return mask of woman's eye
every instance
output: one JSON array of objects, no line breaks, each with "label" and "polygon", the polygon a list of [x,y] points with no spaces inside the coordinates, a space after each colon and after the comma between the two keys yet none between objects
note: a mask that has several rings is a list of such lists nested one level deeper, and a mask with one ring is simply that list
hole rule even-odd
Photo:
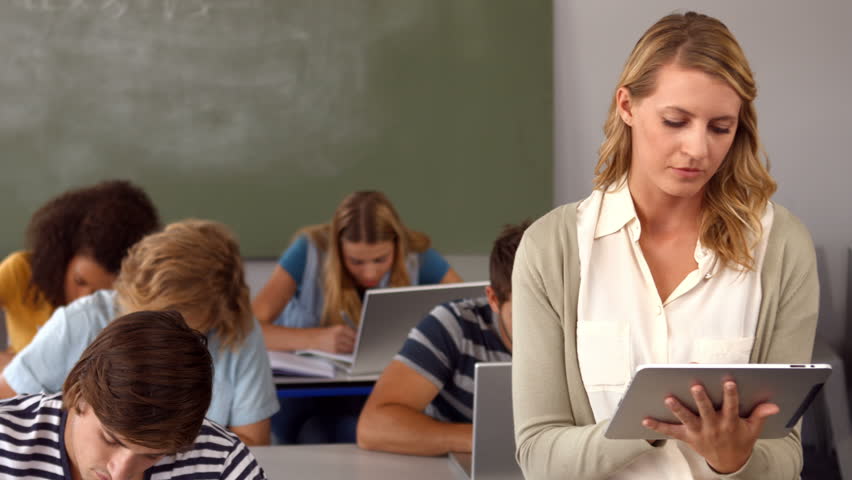
[{"label": "woman's eye", "polygon": [[720,134],[726,134],[730,133],[730,128],[726,127],[724,127],[710,126],[711,130],[715,133]]},{"label": "woman's eye", "polygon": [[684,121],[675,121],[664,119],[663,121],[664,125],[669,126],[667,127],[678,128],[683,126],[687,123]]}]

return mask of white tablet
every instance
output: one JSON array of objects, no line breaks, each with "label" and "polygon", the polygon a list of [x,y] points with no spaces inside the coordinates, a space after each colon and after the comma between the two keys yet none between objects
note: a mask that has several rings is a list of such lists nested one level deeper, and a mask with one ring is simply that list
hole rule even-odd
[{"label": "white tablet", "polygon": [[676,425],[681,423],[664,404],[664,399],[671,394],[693,411],[698,412],[689,388],[697,383],[703,385],[717,409],[721,407],[723,382],[729,380],[736,381],[740,400],[740,416],[748,417],[756,405],[765,402],[772,402],[779,406],[781,412],[766,419],[760,438],[780,438],[786,436],[798,421],[817,395],[831,372],[830,364],[647,364],[638,368],[605,433],[606,438],[617,439],[663,439],[667,437],[643,426],[642,421],[648,417]]}]

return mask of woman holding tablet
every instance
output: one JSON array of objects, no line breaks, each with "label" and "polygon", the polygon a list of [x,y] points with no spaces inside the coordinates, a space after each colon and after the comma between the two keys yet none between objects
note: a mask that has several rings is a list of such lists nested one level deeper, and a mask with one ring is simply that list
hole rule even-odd
[{"label": "woman holding tablet", "polygon": [[777,188],[763,161],[754,103],[756,88],[748,62],[731,32],[715,18],[691,12],[663,17],[642,36],[629,57],[613,95],[592,194],[581,202],[558,207],[529,228],[518,250],[513,277],[514,360],[513,393],[519,463],[528,478],[703,479],[731,473],[734,478],[798,479],[803,462],[798,428],[779,440],[757,440],[764,420],[779,411],[776,405],[762,404],[747,418],[739,418],[736,384],[726,381],[723,407],[716,412],[700,385],[690,390],[700,410],[692,413],[671,396],[664,402],[683,423],[675,425],[646,420],[645,427],[668,435],[669,441],[609,440],[603,435],[636,366],[651,363],[809,363],[818,311],[818,283],[814,248],[806,228],[786,209],[768,200]]}]

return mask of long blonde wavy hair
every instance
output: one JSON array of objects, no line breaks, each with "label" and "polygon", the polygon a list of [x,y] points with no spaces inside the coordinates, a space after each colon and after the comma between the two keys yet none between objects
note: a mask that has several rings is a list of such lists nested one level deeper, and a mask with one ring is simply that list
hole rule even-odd
[{"label": "long blonde wavy hair", "polygon": [[[690,12],[668,15],[649,28],[636,44],[627,61],[615,90],[625,86],[633,99],[641,99],[652,94],[656,87],[656,75],[661,67],[671,64],[690,69],[695,69],[723,80],[737,93],[742,102],[734,140],[721,166],[705,187],[699,233],[701,243],[716,252],[724,265],[739,265],[748,271],[754,268],[752,249],[762,234],[761,217],[771,196],[777,187],[768,170],[768,159],[759,140],[756,111],[753,104],[757,91],[753,75],[743,51],[732,34],[722,22],[706,15]],[[605,190],[627,176],[630,170],[632,149],[631,128],[624,123],[618,112],[614,93],[613,100],[604,127],[605,139],[599,151],[599,160],[595,170],[595,188]]]},{"label": "long blonde wavy hair", "polygon": [[421,253],[429,248],[430,240],[427,235],[406,228],[387,196],[377,191],[357,191],[345,197],[336,210],[330,223],[307,227],[299,231],[296,236],[307,235],[318,249],[326,253],[323,269],[324,304],[321,320],[323,325],[328,326],[344,323],[340,312],[345,312],[357,325],[360,321],[361,297],[356,281],[349,273],[342,260],[341,242],[345,240],[351,242],[372,244],[389,241],[394,243],[394,257],[390,272],[389,286],[404,286],[412,284],[406,260],[410,252]]},{"label": "long blonde wavy hair", "polygon": [[176,310],[185,315],[191,315],[191,327],[207,334],[214,329],[224,348],[237,350],[252,329],[253,319],[250,307],[249,290],[244,278],[242,259],[238,244],[227,227],[217,222],[191,219],[169,224],[162,232],[149,235],[132,247],[123,261],[119,275],[114,286],[120,308],[125,313],[141,310]]}]

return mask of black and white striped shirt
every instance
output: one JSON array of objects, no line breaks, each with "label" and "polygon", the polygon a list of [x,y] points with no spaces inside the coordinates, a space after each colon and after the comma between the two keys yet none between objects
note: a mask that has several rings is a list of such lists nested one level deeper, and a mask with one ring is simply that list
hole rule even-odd
[{"label": "black and white striped shirt", "polygon": [[[72,477],[63,438],[66,417],[60,394],[45,395],[38,394],[20,396],[0,402],[0,478],[64,479]],[[223,428],[205,419],[195,443],[191,449],[173,456],[166,456],[145,472],[145,480],[241,479],[254,480],[267,478],[247,447],[234,435]]]},{"label": "black and white striped shirt", "polygon": [[436,307],[411,332],[395,359],[409,366],[437,387],[440,391],[423,412],[439,421],[471,423],[472,417],[475,363],[482,362],[511,361],[511,354],[501,340],[496,317],[489,306],[486,296],[450,302]]}]

